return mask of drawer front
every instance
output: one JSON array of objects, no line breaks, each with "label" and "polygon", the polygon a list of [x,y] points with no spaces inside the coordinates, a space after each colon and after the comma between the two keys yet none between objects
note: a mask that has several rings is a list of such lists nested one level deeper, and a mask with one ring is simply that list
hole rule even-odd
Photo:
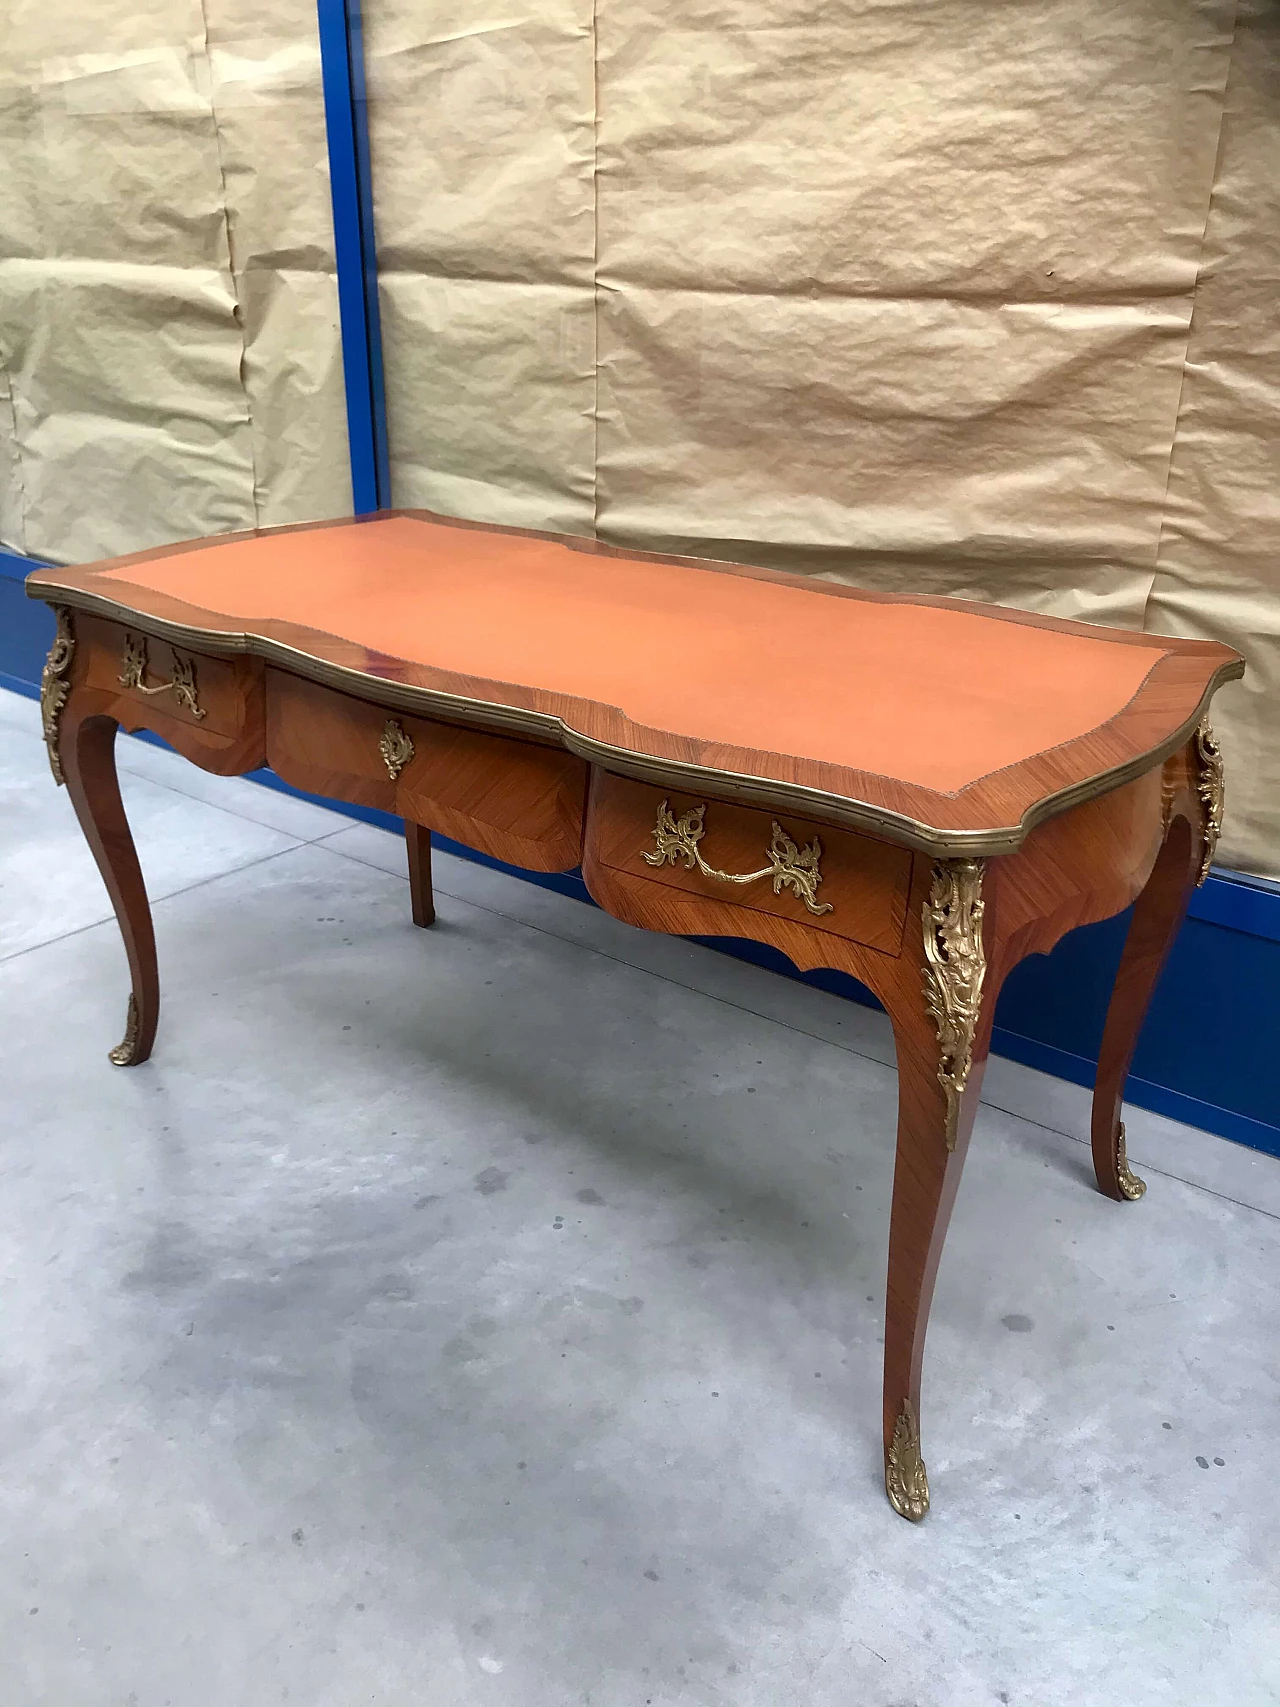
[{"label": "drawer front", "polygon": [[900,952],[912,869],[910,850],[851,832],[699,796],[675,793],[597,771],[593,782],[588,832],[593,858],[606,867],[663,887],[808,926],[892,955]]},{"label": "drawer front", "polygon": [[487,854],[533,871],[568,871],[580,864],[587,775],[586,763],[561,750],[387,710],[326,687],[270,668],[267,673],[267,762],[286,781],[311,791],[393,812]]},{"label": "drawer front", "polygon": [[228,659],[208,657],[119,624],[92,618],[76,617],[77,644],[85,649],[84,683],[137,706],[148,722],[155,716],[217,735],[238,736],[250,722],[262,665],[252,658]]}]

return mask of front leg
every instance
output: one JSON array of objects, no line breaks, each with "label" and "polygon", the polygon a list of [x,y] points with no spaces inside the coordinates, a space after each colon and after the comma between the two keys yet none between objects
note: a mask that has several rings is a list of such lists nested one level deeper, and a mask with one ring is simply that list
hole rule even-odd
[{"label": "front leg", "polygon": [[138,859],[120,795],[115,759],[116,719],[99,712],[78,712],[75,690],[55,723],[49,751],[56,777],[61,774],[115,910],[130,967],[131,985],[124,1040],[108,1053],[113,1064],[130,1067],[146,1060],[152,1050],[159,1013],[159,981],[151,912]]},{"label": "front leg", "polygon": [[929,1487],[920,1448],[920,1391],[924,1345],[936,1274],[972,1128],[990,1034],[994,995],[987,978],[983,936],[982,860],[946,860],[926,868],[928,887],[916,889],[901,961],[903,976],[896,994],[885,994],[896,1042],[899,1080],[898,1132],[890,1231],[883,1391],[886,1492],[896,1511],[908,1520],[920,1521],[929,1508]]},{"label": "front leg", "polygon": [[1137,1200],[1147,1188],[1129,1167],[1121,1117],[1124,1087],[1149,1003],[1183,921],[1193,889],[1207,877],[1220,828],[1223,796],[1221,759],[1212,733],[1206,722],[1183,753],[1167,764],[1164,781],[1166,821],[1165,837],[1150,876],[1135,905],[1107,1015],[1095,1083],[1092,1116],[1092,1150],[1099,1191],[1118,1201]]}]

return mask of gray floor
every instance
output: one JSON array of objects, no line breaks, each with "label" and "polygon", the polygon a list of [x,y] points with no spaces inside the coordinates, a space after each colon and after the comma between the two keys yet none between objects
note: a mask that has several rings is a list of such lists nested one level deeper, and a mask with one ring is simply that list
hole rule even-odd
[{"label": "gray floor", "polygon": [[887,1027],[878,1016],[472,865],[438,858],[438,927],[412,929],[399,840],[122,738],[125,787],[156,910],[166,1003],[155,1058],[136,1072],[107,1065],[125,1010],[124,957],[67,799],[49,780],[34,704],[0,695],[0,1025],[5,1117],[0,1139],[0,1702],[5,1707],[353,1707],[357,1703],[450,1707],[1014,1707],[1251,1707],[1280,1700],[1276,1445],[1280,1163],[1132,1110],[1129,1150],[1151,1187],[1140,1205],[1117,1207],[1091,1190],[1083,1092],[995,1060],[933,1310],[923,1425],[935,1510],[920,1528],[894,1516],[879,1483],[878,1362],[895,1091]]}]

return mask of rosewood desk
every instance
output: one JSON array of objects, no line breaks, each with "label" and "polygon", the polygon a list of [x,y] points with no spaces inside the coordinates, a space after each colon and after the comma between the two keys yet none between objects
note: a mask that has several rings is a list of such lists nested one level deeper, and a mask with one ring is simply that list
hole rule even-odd
[{"label": "rosewood desk", "polygon": [[157,1030],[159,986],[150,910],[115,776],[115,730],[149,728],[203,769],[232,775],[264,765],[305,790],[395,812],[405,820],[414,922],[432,923],[429,829],[530,870],[581,870],[592,897],[623,921],[671,933],[749,937],[782,950],[799,968],[836,967],[863,981],[887,1008],[897,1044],[899,1107],[886,1306],[883,1435],[887,1495],[898,1513],[918,1521],[930,1503],[919,1428],[922,1355],[935,1274],[973,1123],[998,991],[1011,968],[1074,928],[1136,906],[1106,1023],[1094,1097],[1093,1156],[1100,1190],[1121,1202],[1145,1190],[1127,1163],[1120,1102],[1140,1023],[1193,886],[1206,876],[1222,818],[1222,763],[1205,715],[1216,686],[1243,673],[1241,657],[1222,645],[1100,628],[952,600],[890,596],[754,569],[617,550],[587,541],[393,511],[362,520],[236,535],[30,576],[28,593],[55,606],[58,632],[43,675],[43,725],[54,777],[66,785],[115,906],[133,979],[124,1039],[109,1055],[121,1067],[146,1061]]}]

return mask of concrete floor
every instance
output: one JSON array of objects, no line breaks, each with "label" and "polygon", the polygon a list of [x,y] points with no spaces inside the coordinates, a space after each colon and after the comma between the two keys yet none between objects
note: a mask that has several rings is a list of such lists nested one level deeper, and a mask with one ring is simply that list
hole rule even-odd
[{"label": "concrete floor", "polygon": [[884,1502],[878,1441],[880,1333],[895,1094],[888,1029],[879,1016],[464,862],[437,858],[439,925],[413,929],[399,840],[122,738],[123,779],[156,911],[166,1003],[153,1062],[133,1072],[109,1067],[127,992],[119,938],[66,798],[50,782],[34,704],[0,695],[0,1038],[4,1118],[0,1139],[0,1704],[4,1707],[572,1707],[1148,1707],[1257,1707],[1280,1700],[1276,1442],[1280,1164],[1228,1143],[1130,1110],[1130,1153],[1151,1187],[1140,1205],[1114,1206],[1091,1189],[1084,1092],[996,1060],[941,1272],[927,1364],[924,1431],[935,1510],[909,1527]]}]

